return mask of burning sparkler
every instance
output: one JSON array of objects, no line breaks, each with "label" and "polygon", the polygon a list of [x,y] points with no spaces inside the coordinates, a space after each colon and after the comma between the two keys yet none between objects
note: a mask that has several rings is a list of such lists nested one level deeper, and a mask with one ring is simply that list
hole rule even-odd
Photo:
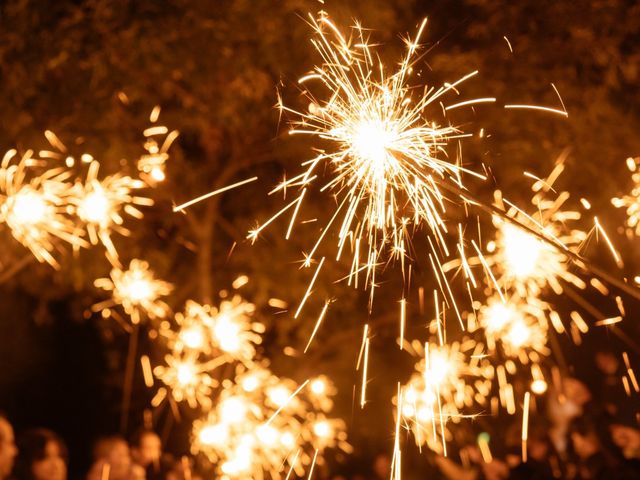
[{"label": "burning sparkler", "polygon": [[98,173],[100,165],[97,161],[93,161],[89,166],[85,183],[75,185],[75,196],[70,198],[75,207],[78,217],[85,223],[91,243],[95,245],[100,241],[105,247],[112,263],[117,264],[118,255],[110,235],[115,231],[123,235],[128,235],[129,231],[123,226],[124,220],[122,215],[126,213],[138,219],[142,218],[143,214],[136,206],[150,206],[154,203],[152,199],[132,194],[134,190],[143,188],[147,186],[140,180],[119,174],[108,176],[102,180],[98,180]]},{"label": "burning sparkler", "polygon": [[228,356],[230,360],[248,362],[255,357],[255,345],[261,343],[261,335],[264,331],[264,325],[252,319],[256,306],[244,300],[238,295],[234,295],[231,299],[222,300],[217,308],[210,305],[202,305],[192,301],[187,301],[184,312],[176,314],[175,319],[178,329],[174,330],[168,323],[160,332],[170,341],[171,348],[178,352],[187,351],[194,351],[210,356],[215,354]]},{"label": "burning sparkler", "polygon": [[212,388],[217,386],[219,383],[210,376],[209,371],[218,366],[207,363],[199,363],[197,352],[191,352],[180,355],[174,354],[165,356],[166,365],[159,365],[153,370],[154,375],[170,388],[173,398],[178,402],[187,401],[192,408],[196,408],[199,404],[202,408],[209,409],[212,403],[211,396]]},{"label": "burning sparkler", "polygon": [[479,325],[483,328],[489,349],[494,352],[497,345],[501,345],[506,356],[519,358],[522,363],[528,363],[531,352],[535,352],[531,361],[539,361],[541,355],[546,356],[550,354],[547,344],[547,336],[549,325],[545,312],[549,311],[549,306],[534,297],[529,297],[525,300],[515,295],[509,298],[505,302],[497,294],[487,300],[487,304],[482,306],[479,311]]},{"label": "burning sparkler", "polygon": [[265,367],[256,366],[250,370],[239,372],[233,384],[229,384],[222,392],[215,408],[203,419],[194,423],[194,438],[192,449],[194,453],[203,453],[217,468],[222,478],[262,478],[265,474],[273,478],[283,478],[287,468],[299,474],[317,458],[317,452],[334,447],[349,451],[350,447],[346,441],[343,421],[325,418],[328,409],[318,412],[313,405],[327,403],[326,393],[329,387],[324,379],[308,383],[302,390],[291,380],[278,378]]},{"label": "burning sparkler", "polygon": [[423,358],[416,365],[416,370],[408,383],[401,388],[402,395],[397,399],[399,414],[404,425],[413,432],[417,445],[426,445],[434,451],[446,454],[446,443],[451,435],[446,425],[450,421],[457,423],[466,416],[463,412],[480,398],[484,402],[481,392],[488,392],[487,379],[483,378],[484,373],[478,357],[470,357],[469,353],[478,347],[474,342],[454,342],[449,345],[438,346],[428,343],[423,348],[419,342],[413,341],[410,350]]},{"label": "burning sparkler", "polygon": [[40,176],[32,174],[34,167],[42,167],[45,162],[32,158],[33,151],[27,151],[17,164],[11,162],[18,152],[10,150],[5,155],[0,166],[0,222],[4,222],[9,227],[14,238],[30,250],[39,261],[48,263],[55,267],[59,266],[53,255],[59,241],[64,241],[75,247],[87,247],[87,243],[82,237],[82,230],[77,227],[67,211],[66,206],[72,195],[71,185],[67,181],[70,175],[64,168],[47,169]]},{"label": "burning sparkler", "polygon": [[133,324],[139,324],[143,313],[152,319],[165,317],[169,311],[168,305],[159,298],[170,294],[173,288],[171,284],[155,278],[147,262],[135,259],[130,262],[129,268],[125,270],[115,267],[111,270],[110,278],[102,278],[95,280],[94,285],[99,288],[112,292],[112,299],[98,304],[93,307],[95,312],[114,305],[121,305],[130,317]]},{"label": "burning sparkler", "polygon": [[[325,164],[331,174],[319,191],[333,193],[338,204],[318,240],[306,257],[305,265],[311,265],[315,252],[334,223],[338,225],[338,259],[345,249],[351,249],[353,256],[348,283],[358,283],[357,277],[364,271],[366,284],[373,291],[378,264],[394,259],[404,262],[410,247],[408,232],[426,225],[429,233],[438,243],[443,243],[447,229],[443,217],[447,200],[441,186],[448,185],[447,193],[463,191],[462,174],[466,173],[481,177],[447,158],[446,147],[451,140],[465,136],[452,126],[439,124],[427,115],[428,108],[477,71],[439,89],[425,88],[416,96],[408,81],[413,69],[419,41],[427,22],[422,23],[414,40],[407,40],[407,52],[396,72],[390,75],[378,62],[363,27],[355,26],[355,37],[347,37],[325,16],[310,21],[316,36],[311,42],[322,59],[322,64],[300,80],[301,84],[317,79],[328,92],[325,101],[317,100],[308,90],[303,91],[311,104],[307,113],[299,113],[281,104],[282,109],[300,117],[290,133],[314,136],[328,143],[328,148],[304,164],[306,171],[281,183],[271,193],[284,192],[293,187],[301,189],[300,195],[272,218],[249,234],[249,238],[255,240],[264,227],[288,209],[294,209],[287,233],[289,237],[306,192],[318,179]],[[464,203],[465,197],[457,193],[457,201]]]},{"label": "burning sparkler", "polygon": [[[537,191],[532,200],[535,210],[534,215],[529,215],[514,206],[507,210],[506,216],[514,221],[494,216],[494,222],[497,228],[496,240],[488,244],[489,254],[488,263],[497,267],[497,278],[499,287],[507,290],[514,289],[520,296],[539,295],[547,286],[559,295],[563,293],[562,281],[583,290],[587,286],[584,280],[570,270],[574,263],[569,253],[579,254],[589,235],[585,231],[569,226],[582,217],[579,211],[562,209],[570,194],[565,191],[552,198],[546,197],[554,180],[539,181],[534,184],[533,190]],[[544,240],[525,230],[523,226],[540,233],[550,241]],[[561,163],[549,177],[556,178],[562,170]],[[496,198],[500,207],[504,208],[503,201],[498,191]]]}]

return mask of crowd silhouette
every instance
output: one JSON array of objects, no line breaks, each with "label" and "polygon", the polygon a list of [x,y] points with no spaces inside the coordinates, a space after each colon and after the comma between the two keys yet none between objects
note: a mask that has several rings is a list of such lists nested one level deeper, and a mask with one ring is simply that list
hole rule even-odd
[{"label": "crowd silhouette", "polygon": [[[402,478],[408,480],[434,478],[453,480],[539,480],[543,479],[616,480],[640,479],[640,431],[637,412],[638,398],[635,391],[623,387],[620,377],[621,362],[613,352],[603,350],[595,354],[596,372],[584,381],[568,376],[563,378],[559,386],[550,385],[550,390],[537,405],[535,415],[531,416],[526,446],[527,458],[523,461],[521,435],[522,424],[513,417],[493,418],[489,453],[480,449],[476,438],[469,436],[467,442],[452,442],[447,457],[423,450],[419,461],[404,463]],[[92,463],[82,480],[208,480],[216,478],[212,471],[188,456],[175,457],[164,451],[160,437],[153,430],[141,429],[128,439],[117,435],[104,436],[94,441]],[[15,435],[9,418],[0,412],[0,480],[67,480],[70,453],[64,441],[57,433],[44,428],[28,429]],[[374,480],[391,478],[392,461],[387,451],[369,457],[356,449],[355,453],[341,462],[329,462],[314,469],[314,478],[336,480]]]}]

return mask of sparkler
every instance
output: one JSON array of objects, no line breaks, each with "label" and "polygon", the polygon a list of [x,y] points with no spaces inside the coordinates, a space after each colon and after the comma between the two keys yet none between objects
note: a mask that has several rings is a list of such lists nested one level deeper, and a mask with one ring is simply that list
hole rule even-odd
[{"label": "sparkler", "polygon": [[250,362],[255,356],[255,345],[261,343],[261,335],[264,331],[264,325],[252,319],[255,309],[254,305],[244,300],[238,295],[234,295],[231,299],[221,301],[219,308],[208,305],[202,305],[191,300],[187,301],[184,312],[177,313],[174,318],[178,328],[174,329],[167,321],[161,328],[160,332],[169,342],[170,348],[176,352],[196,352],[207,356],[226,355],[230,361]]},{"label": "sparkler", "polygon": [[218,382],[209,375],[209,371],[216,366],[206,363],[199,363],[195,351],[181,355],[174,354],[165,356],[166,366],[162,365],[157,366],[153,371],[154,375],[170,388],[173,398],[178,402],[187,401],[192,408],[196,408],[199,405],[206,409],[210,408],[212,401],[210,396],[213,388],[217,386]]},{"label": "sparkler", "polygon": [[[425,226],[438,244],[442,244],[447,230],[443,216],[447,199],[439,187],[443,184],[451,185],[453,191],[462,192],[462,173],[483,177],[446,158],[446,146],[451,140],[465,136],[452,126],[440,125],[427,115],[428,108],[477,72],[472,73],[451,84],[438,88],[424,88],[418,96],[409,84],[418,49],[418,43],[426,24],[422,23],[414,40],[407,40],[407,51],[397,71],[390,75],[376,59],[364,29],[357,24],[353,37],[347,37],[325,15],[316,20],[311,18],[310,23],[316,35],[311,42],[323,61],[312,73],[299,80],[301,84],[317,79],[328,92],[325,101],[317,100],[308,90],[303,91],[310,103],[309,111],[302,114],[281,104],[281,109],[299,116],[290,133],[314,136],[326,142],[330,147],[305,163],[306,171],[281,183],[271,193],[284,192],[293,187],[301,189],[300,195],[272,218],[248,234],[253,241],[264,228],[287,209],[295,208],[286,237],[290,234],[306,192],[318,179],[322,168],[326,165],[331,176],[319,190],[335,195],[337,206],[318,240],[306,257],[305,265],[310,266],[315,253],[328,231],[338,224],[338,260],[344,249],[351,248],[353,258],[348,282],[358,283],[357,277],[364,271],[366,285],[373,291],[376,281],[376,270],[380,264],[397,258],[404,264],[410,245],[409,231]],[[464,204],[465,198],[459,194],[457,200]]]},{"label": "sparkler", "polygon": [[519,358],[523,363],[528,363],[529,352],[536,352],[531,361],[539,360],[538,354],[546,356],[550,354],[547,344],[547,335],[549,326],[545,313],[549,308],[545,303],[530,296],[526,300],[515,295],[507,299],[506,303],[496,295],[488,299],[487,304],[482,306],[479,311],[479,325],[483,328],[489,348],[493,351],[499,343],[506,356]]},{"label": "sparkler", "polygon": [[[568,192],[561,192],[553,198],[548,197],[549,191],[553,189],[553,184],[563,170],[563,164],[559,162],[548,178],[538,180],[531,186],[535,193],[532,200],[535,210],[534,215],[528,215],[523,211],[512,205],[506,212],[507,219],[494,216],[497,233],[495,241],[489,243],[488,248],[491,255],[488,260],[489,264],[496,267],[498,271],[496,276],[500,287],[506,289],[513,289],[523,297],[540,295],[548,286],[558,295],[563,293],[563,281],[580,289],[587,287],[585,281],[570,270],[574,263],[570,253],[579,254],[589,236],[586,232],[570,225],[582,217],[579,211],[562,209],[569,196]],[[520,226],[528,227],[552,241],[546,241],[537,237]],[[504,209],[506,202],[497,191],[496,198],[499,208]]]},{"label": "sparkler", "polygon": [[169,311],[169,306],[159,298],[168,295],[173,289],[172,285],[164,281],[155,278],[147,262],[137,259],[130,261],[129,269],[125,270],[115,267],[111,270],[110,278],[102,278],[95,280],[94,286],[112,292],[112,299],[93,306],[95,312],[114,305],[121,305],[130,317],[133,324],[139,324],[143,313],[152,319],[165,317]]},{"label": "sparkler", "polygon": [[[298,384],[292,380],[276,376],[268,368],[266,362],[257,360],[256,345],[260,344],[264,325],[254,319],[255,307],[237,294],[231,295],[223,289],[219,306],[204,305],[188,300],[183,311],[175,314],[173,323],[165,318],[159,325],[158,332],[168,351],[164,358],[164,363],[153,368],[153,376],[162,382],[151,404],[157,408],[167,397],[175,408],[184,401],[203,416],[193,424],[192,452],[204,454],[215,465],[221,478],[264,478],[265,474],[277,479],[286,470],[300,474],[304,472],[304,468],[322,460],[321,452],[328,448],[349,449],[343,421],[327,417],[334,404],[331,397],[337,392],[327,376],[320,376]],[[248,283],[248,277],[242,276],[232,283],[235,289]],[[147,364],[145,378],[146,385],[154,386],[153,377],[148,379],[150,368]],[[235,365],[235,374],[230,377],[228,370],[223,371],[218,367]]]},{"label": "sparkler", "polygon": [[401,388],[402,393],[398,398],[398,414],[402,419],[404,425],[413,432],[417,445],[426,445],[435,452],[446,454],[446,443],[451,434],[445,425],[451,420],[456,423],[466,416],[463,412],[465,408],[472,406],[480,391],[488,391],[487,385],[478,390],[472,381],[479,385],[489,381],[483,378],[484,373],[478,358],[469,358],[469,348],[476,348],[476,343],[466,341],[462,344],[458,342],[440,346],[428,343],[423,348],[419,342],[413,341],[410,350],[423,358],[416,365],[415,371],[408,383]]},{"label": "sparkler", "polygon": [[[76,161],[61,140],[52,132],[47,130],[44,134],[54,150],[41,150],[36,158],[31,150],[27,151],[17,163],[12,162],[17,152],[11,149],[6,153],[0,165],[0,223],[5,222],[17,240],[31,250],[37,259],[48,263],[55,267],[59,266],[53,255],[61,242],[67,242],[75,248],[88,247],[89,243],[83,237],[85,227],[91,244],[103,243],[112,264],[119,266],[116,250],[110,236],[114,231],[127,236],[128,230],[123,227],[123,214],[140,219],[143,213],[137,207],[154,205],[150,198],[133,195],[133,191],[147,186],[143,181],[118,173],[99,180],[98,175],[100,164],[88,153],[83,153],[80,158],[82,164],[89,164],[85,181],[73,178],[72,168]],[[164,179],[164,166],[168,157],[168,150],[178,133],[163,126],[156,126],[145,130],[147,154],[139,159],[138,166],[144,176],[153,184]],[[47,160],[56,160],[65,166],[47,168]],[[161,147],[153,138],[159,135],[166,135]],[[155,108],[151,115],[151,122],[157,121],[159,108]]]},{"label": "sparkler", "polygon": [[295,382],[275,376],[265,367],[256,366],[250,370],[239,371],[234,383],[223,390],[215,407],[206,417],[194,423],[192,452],[203,453],[217,468],[222,478],[264,478],[265,474],[272,478],[282,478],[284,472],[293,470],[299,475],[304,472],[304,467],[322,459],[316,455],[327,448],[339,448],[349,451],[343,421],[326,417],[327,408],[317,412],[321,405],[330,406],[326,393],[330,390],[326,379],[317,379],[311,382],[291,399],[291,392],[299,390]]},{"label": "sparkler", "polygon": [[91,243],[95,245],[100,241],[105,246],[108,256],[112,263],[118,264],[118,254],[110,236],[114,231],[123,235],[128,235],[129,231],[123,227],[124,220],[122,215],[125,213],[139,219],[143,218],[143,214],[136,206],[150,206],[154,203],[152,199],[134,195],[132,191],[146,187],[145,182],[117,173],[98,181],[98,173],[100,165],[96,160],[89,165],[85,184],[76,183],[75,188],[75,196],[71,198],[71,202],[75,206],[78,217],[85,223]]},{"label": "sparkler", "polygon": [[46,262],[55,267],[60,266],[52,254],[59,245],[59,241],[66,242],[75,247],[88,247],[87,243],[82,237],[82,230],[78,228],[66,210],[66,205],[72,195],[71,185],[67,182],[71,174],[63,168],[48,169],[38,176],[32,174],[34,167],[43,167],[44,161],[33,158],[33,151],[27,151],[17,163],[11,163],[17,152],[11,149],[5,155],[0,166],[0,222],[6,223],[15,239],[28,248],[40,262]]}]

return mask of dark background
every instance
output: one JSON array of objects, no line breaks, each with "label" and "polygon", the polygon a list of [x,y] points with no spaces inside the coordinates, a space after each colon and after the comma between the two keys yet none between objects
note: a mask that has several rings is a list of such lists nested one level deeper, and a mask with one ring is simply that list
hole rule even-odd
[{"label": "dark background", "polygon": [[[317,226],[300,227],[288,243],[282,239],[287,220],[275,224],[253,247],[244,240],[247,231],[283,205],[265,193],[311,154],[308,139],[287,136],[274,105],[278,86],[289,105],[305,108],[294,81],[317,62],[303,17],[324,8],[342,26],[359,19],[385,47],[380,57],[392,65],[403,51],[399,35],[413,34],[422,17],[430,18],[423,42],[428,53],[417,67],[430,86],[452,81],[476,69],[481,75],[463,86],[461,99],[495,95],[500,103],[457,112],[453,122],[469,133],[484,128],[490,137],[464,143],[464,160],[473,167],[486,165],[505,194],[518,205],[528,205],[530,182],[522,175],[525,170],[542,177],[549,173],[558,154],[569,148],[566,171],[558,186],[571,192],[573,203],[588,197],[625,258],[625,268],[619,272],[604,249],[595,245],[587,253],[594,262],[621,278],[636,274],[638,261],[634,240],[623,235],[624,214],[610,206],[610,198],[628,191],[631,184],[624,159],[639,154],[640,6],[631,1],[503,1],[475,0],[310,2],[306,1],[57,1],[7,0],[0,7],[0,144],[4,148],[44,148],[43,129],[55,130],[75,155],[88,151],[101,160],[104,174],[120,169],[120,158],[134,159],[140,154],[141,132],[154,105],[162,105],[161,122],[182,132],[170,159],[167,183],[150,192],[157,204],[145,210],[144,222],[129,221],[132,236],[117,239],[117,247],[129,258],[145,257],[160,277],[178,285],[171,305],[178,310],[185,299],[211,300],[241,272],[253,279],[242,292],[257,305],[268,328],[261,354],[271,359],[274,370],[299,380],[318,373],[329,373],[340,389],[335,412],[347,420],[358,457],[391,447],[393,422],[389,404],[398,380],[407,380],[415,360],[396,352],[398,285],[395,269],[385,272],[385,288],[378,290],[373,315],[367,311],[367,292],[353,291],[328,281],[340,277],[343,265],[330,266],[300,320],[265,307],[268,297],[281,297],[294,306],[305,291],[309,277],[296,263],[317,233]],[[80,477],[88,465],[91,442],[99,435],[119,431],[121,394],[127,338],[116,324],[85,313],[100,297],[91,282],[110,270],[99,249],[62,256],[61,271],[30,261],[28,253],[3,230],[0,247],[1,272],[16,272],[0,277],[0,408],[7,411],[18,432],[29,426],[47,426],[59,432],[70,444],[72,474]],[[592,356],[597,348],[630,349],[610,333],[595,329],[579,349],[560,338],[567,364],[578,372],[592,372]],[[373,327],[370,402],[364,412],[353,406],[353,386],[360,378],[353,368],[365,322]],[[171,205],[255,174],[261,181],[193,207],[186,216],[171,214]],[[309,354],[293,358],[283,353],[285,346],[304,347],[324,298],[339,297]],[[569,112],[569,119],[537,112],[504,111],[504,103],[530,103],[560,107],[551,83],[556,85]],[[138,371],[126,435],[139,425],[150,397]],[[165,429],[166,411],[155,418],[174,453],[187,451],[188,430],[180,425]],[[304,214],[309,218],[326,213],[326,199],[319,195],[310,197]],[[623,328],[633,338],[636,334],[637,304],[624,297],[629,314]],[[424,319],[415,314],[407,335],[425,339]],[[416,267],[416,283],[432,289],[429,270]],[[589,301],[611,313],[611,300],[586,292]],[[489,198],[495,183],[478,186],[478,195]],[[154,354],[153,342],[142,342],[141,351]]]}]

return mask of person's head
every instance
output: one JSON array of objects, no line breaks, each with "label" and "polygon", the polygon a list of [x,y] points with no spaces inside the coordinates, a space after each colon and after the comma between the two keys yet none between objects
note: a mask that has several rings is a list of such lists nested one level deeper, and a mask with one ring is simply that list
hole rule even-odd
[{"label": "person's head", "polygon": [[16,474],[20,480],[66,480],[68,456],[67,449],[62,439],[52,431],[45,429],[34,429],[25,432],[19,439],[19,453],[16,468]]},{"label": "person's head", "polygon": [[551,422],[554,425],[568,424],[571,420],[582,414],[584,407],[592,398],[589,390],[584,383],[574,378],[566,377],[562,381],[562,388],[559,392],[554,390],[548,397],[548,415]]},{"label": "person's head", "polygon": [[534,460],[540,462],[545,462],[552,450],[551,442],[548,436],[548,427],[543,424],[539,425],[532,425],[529,431],[529,437],[527,443],[528,456]]},{"label": "person's head", "polygon": [[10,475],[13,468],[15,458],[18,452],[15,443],[13,428],[4,414],[0,413],[0,480],[5,479]]},{"label": "person's head", "polygon": [[585,383],[575,378],[569,377],[565,377],[562,382],[563,388],[563,392],[567,399],[581,407],[588,403],[592,399],[591,393]]},{"label": "person's head", "polygon": [[624,424],[619,423],[615,423],[610,426],[611,435],[613,443],[621,450],[623,455],[628,459],[635,458],[640,458],[640,430]]},{"label": "person's head", "polygon": [[129,447],[126,441],[121,436],[110,436],[99,439],[94,446],[94,460],[103,462],[109,465],[109,478],[113,480],[119,480],[128,479],[130,475],[132,465]]},{"label": "person's head", "polygon": [[387,453],[382,452],[377,454],[374,458],[373,463],[373,473],[379,478],[388,478],[390,474],[391,470],[391,459]]},{"label": "person's head", "polygon": [[598,453],[601,452],[602,448],[596,429],[590,422],[580,421],[571,426],[571,439],[574,451],[581,460],[585,460]]},{"label": "person's head", "polygon": [[598,369],[603,373],[607,375],[615,375],[619,367],[619,361],[615,354],[609,350],[603,349],[596,352],[595,357],[595,362]]},{"label": "person's head", "polygon": [[503,461],[498,459],[494,459],[488,463],[481,463],[482,472],[485,479],[490,480],[504,480],[508,478],[510,470],[508,465]]},{"label": "person's head", "polygon": [[131,453],[134,460],[137,464],[145,468],[152,464],[156,464],[159,462],[161,455],[161,441],[159,436],[152,430],[140,430],[131,438]]}]

